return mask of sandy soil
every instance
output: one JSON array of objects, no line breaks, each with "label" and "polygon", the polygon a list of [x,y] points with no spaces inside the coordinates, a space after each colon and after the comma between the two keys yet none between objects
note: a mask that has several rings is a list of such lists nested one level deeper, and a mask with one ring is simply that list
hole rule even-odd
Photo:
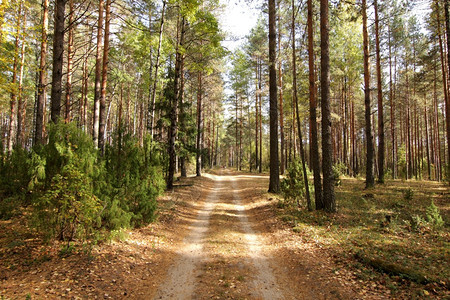
[{"label": "sandy soil", "polygon": [[[33,299],[208,299],[387,299],[389,295],[383,291],[362,291],[360,286],[345,269],[337,272],[330,256],[314,244],[306,243],[277,217],[274,207],[275,203],[266,192],[268,177],[235,173],[224,170],[214,175],[206,174],[201,178],[186,178],[177,183],[177,187],[160,199],[161,214],[158,222],[145,228],[131,231],[123,241],[117,241],[96,246],[89,257],[81,251],[64,258],[57,255],[59,244],[45,246],[30,238],[23,225],[18,221],[1,221],[0,226],[0,295],[6,299],[22,299],[28,295]],[[15,235],[2,232],[13,227]],[[17,239],[24,242],[14,246],[10,245]],[[34,260],[24,264],[25,258]]]}]

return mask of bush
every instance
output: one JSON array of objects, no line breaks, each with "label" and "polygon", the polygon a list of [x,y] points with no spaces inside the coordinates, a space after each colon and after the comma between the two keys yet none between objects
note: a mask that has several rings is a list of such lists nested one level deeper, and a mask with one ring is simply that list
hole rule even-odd
[{"label": "bush", "polygon": [[306,192],[303,175],[302,166],[301,162],[297,160],[292,162],[290,166],[288,167],[286,177],[282,180],[281,185],[281,192],[286,202],[291,202],[291,204],[295,201],[299,207],[301,197],[302,199]]},{"label": "bush", "polygon": [[426,213],[426,218],[427,222],[433,226],[435,228],[439,228],[443,227],[444,223],[444,222],[441,215],[440,216],[440,211],[438,207],[434,204],[434,202],[433,200],[428,208],[427,206]]},{"label": "bush", "polygon": [[409,201],[411,201],[412,200],[414,195],[414,191],[410,188],[407,189],[403,191],[403,196],[404,200]]},{"label": "bush", "polygon": [[29,187],[34,189],[36,195],[33,202],[34,210],[33,219],[34,225],[44,233],[47,238],[57,238],[61,240],[68,241],[78,238],[83,240],[91,238],[93,233],[100,225],[100,211],[103,205],[94,192],[94,183],[101,182],[100,178],[104,171],[102,164],[98,162],[98,154],[90,137],[81,130],[77,128],[75,123],[61,124],[51,124],[49,128],[49,143],[32,153],[30,163],[30,178]]},{"label": "bush", "polygon": [[126,135],[115,140],[112,146],[108,147],[105,156],[108,181],[111,185],[113,191],[110,195],[104,217],[108,227],[113,230],[121,227],[136,226],[141,226],[154,220],[156,208],[157,208],[156,199],[159,194],[163,191],[165,185],[161,170],[159,166],[159,157],[148,137],[145,140],[144,147],[139,147],[139,140],[130,135]]},{"label": "bush", "polygon": [[91,238],[95,229],[99,228],[100,224],[100,211],[102,207],[100,200],[93,194],[92,184],[87,175],[82,172],[72,164],[68,164],[63,169],[60,174],[55,175],[52,179],[50,187],[39,197],[35,201],[34,205],[36,209],[37,227],[46,233],[47,238],[55,237],[63,241],[70,241],[79,238],[83,240]]},{"label": "bush", "polygon": [[341,184],[341,182],[340,177],[347,174],[347,166],[343,163],[337,163],[332,166],[333,177],[335,185],[336,186],[340,186]]}]

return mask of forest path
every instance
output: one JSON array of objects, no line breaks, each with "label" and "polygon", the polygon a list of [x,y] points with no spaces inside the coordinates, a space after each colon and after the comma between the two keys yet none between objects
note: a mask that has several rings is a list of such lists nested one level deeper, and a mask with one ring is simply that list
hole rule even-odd
[{"label": "forest path", "polygon": [[194,216],[183,240],[176,248],[174,262],[168,271],[166,279],[162,281],[154,299],[339,299],[343,295],[350,295],[347,291],[339,292],[341,288],[320,272],[324,263],[322,258],[318,259],[319,267],[310,259],[317,256],[309,256],[306,248],[301,254],[298,245],[290,244],[285,240],[287,232],[277,230],[274,224],[266,223],[270,219],[274,219],[269,207],[273,204],[260,197],[262,192],[259,188],[267,182],[267,177],[241,174],[235,175],[228,171],[221,171],[219,175],[205,174],[213,183],[202,197],[202,201],[197,201]]}]

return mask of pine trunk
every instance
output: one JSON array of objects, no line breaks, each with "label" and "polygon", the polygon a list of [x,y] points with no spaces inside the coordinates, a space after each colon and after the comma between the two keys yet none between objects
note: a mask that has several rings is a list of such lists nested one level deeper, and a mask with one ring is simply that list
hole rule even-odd
[{"label": "pine trunk", "polygon": [[109,53],[109,35],[110,31],[111,9],[111,0],[107,0],[105,7],[105,20],[104,41],[103,52],[102,73],[101,92],[99,116],[99,130],[98,147],[103,154],[104,152],[106,134],[105,130],[106,126],[106,116],[107,118],[106,101],[107,83],[108,75]]},{"label": "pine trunk", "polygon": [[99,140],[99,130],[100,108],[100,102],[102,90],[102,50],[103,28],[103,20],[104,0],[99,0],[98,18],[97,31],[97,42],[96,53],[95,76],[95,85],[94,98],[93,121],[93,138],[94,144],[97,148]]},{"label": "pine trunk", "polygon": [[372,133],[371,118],[370,80],[369,59],[369,43],[367,27],[367,11],[366,0],[362,0],[363,26],[363,33],[364,55],[364,87],[365,118],[366,148],[367,153],[366,156],[366,188],[370,188],[374,186],[373,164],[374,158],[374,149]]},{"label": "pine trunk", "polygon": [[64,38],[64,34],[65,6],[66,0],[56,0],[55,7],[54,31],[53,48],[53,65],[52,78],[51,101],[51,122],[56,123],[60,117],[61,111],[62,86],[63,66]]},{"label": "pine trunk", "polygon": [[[322,187],[320,169],[320,164],[318,140],[317,121],[317,112],[315,74],[314,56],[313,15],[313,11],[312,0],[307,0],[308,12],[308,50],[309,72],[309,82],[310,126],[311,138],[310,155],[314,178],[314,192],[316,209],[320,210],[324,208],[322,193]],[[294,17],[294,8],[293,10],[293,19]],[[295,44],[295,38],[293,42]]]},{"label": "pine trunk", "polygon": [[269,115],[270,119],[269,123],[270,127],[270,176],[268,192],[274,193],[278,193],[280,185],[279,176],[278,137],[278,109],[277,93],[276,58],[276,15],[275,0],[268,0],[269,12],[269,91],[270,111]]},{"label": "pine trunk", "polygon": [[329,48],[329,39],[328,0],[320,0],[320,10],[321,56],[321,98],[322,120],[322,149],[323,161],[322,165],[323,177],[323,197],[324,209],[329,212],[336,212],[336,203],[334,189],[334,179],[332,169],[332,156],[331,133],[331,121],[330,98],[330,89],[329,85],[330,81]]},{"label": "pine trunk", "polygon": [[378,138],[379,142],[378,147],[378,183],[384,183],[384,175],[385,153],[385,144],[384,121],[383,96],[382,93],[382,79],[381,66],[380,43],[379,31],[380,32],[379,26],[378,7],[377,0],[374,0],[375,16],[375,24],[376,46],[376,65],[377,71],[378,109]]}]

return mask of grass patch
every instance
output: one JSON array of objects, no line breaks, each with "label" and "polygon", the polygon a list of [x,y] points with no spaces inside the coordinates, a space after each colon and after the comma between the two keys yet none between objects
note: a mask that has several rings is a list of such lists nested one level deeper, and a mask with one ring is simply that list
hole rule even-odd
[{"label": "grass patch", "polygon": [[[338,214],[329,214],[319,211],[308,212],[306,209],[298,210],[294,207],[278,206],[279,217],[293,225],[293,232],[301,234],[305,240],[321,244],[335,253],[338,260],[356,270],[362,267],[366,270],[358,273],[365,280],[381,279],[387,274],[390,279],[384,284],[393,291],[411,294],[420,292],[429,287],[435,295],[444,296],[449,287],[450,269],[448,258],[450,254],[450,202],[450,189],[444,184],[427,181],[389,181],[382,185],[378,185],[369,191],[365,190],[363,179],[342,179],[342,185],[336,188],[336,196],[338,208]],[[375,278],[366,274],[373,273]],[[293,216],[290,221],[288,215]]]}]

